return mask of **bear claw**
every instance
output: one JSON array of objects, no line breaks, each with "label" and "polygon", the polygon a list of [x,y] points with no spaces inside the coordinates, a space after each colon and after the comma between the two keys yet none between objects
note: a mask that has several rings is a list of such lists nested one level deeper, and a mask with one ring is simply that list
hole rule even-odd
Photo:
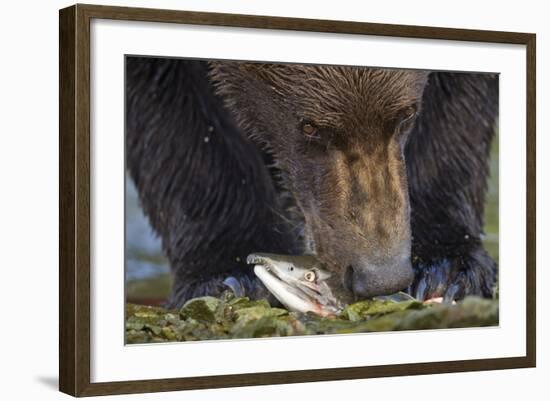
[{"label": "bear claw", "polygon": [[229,288],[235,295],[237,297],[241,297],[245,296],[245,292],[244,288],[242,284],[239,280],[232,276],[228,276],[223,282],[223,284]]}]

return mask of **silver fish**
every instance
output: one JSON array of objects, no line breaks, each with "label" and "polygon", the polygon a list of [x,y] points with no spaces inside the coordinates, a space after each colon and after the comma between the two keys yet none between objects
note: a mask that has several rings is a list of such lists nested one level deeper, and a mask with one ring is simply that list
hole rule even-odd
[{"label": "silver fish", "polygon": [[[289,310],[299,312],[312,312],[322,316],[338,315],[347,304],[355,300],[353,294],[339,282],[337,274],[332,273],[313,255],[302,255],[298,256],[262,253],[254,253],[247,256],[247,263],[253,265],[255,274],[272,294]],[[374,300],[397,302],[416,300],[411,295],[402,292],[389,295],[375,297]]]},{"label": "silver fish", "polygon": [[270,292],[286,307],[291,311],[304,312],[313,312],[322,316],[336,315],[346,306],[344,290],[336,281],[336,276],[330,272],[312,255],[304,255],[296,256],[261,253],[256,253],[247,256],[247,263],[255,265],[254,272]]}]

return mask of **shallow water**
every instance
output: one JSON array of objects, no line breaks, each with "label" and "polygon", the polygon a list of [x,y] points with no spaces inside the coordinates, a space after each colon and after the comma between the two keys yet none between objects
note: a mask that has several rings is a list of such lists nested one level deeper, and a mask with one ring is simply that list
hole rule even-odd
[{"label": "shallow water", "polygon": [[160,275],[169,273],[169,265],[167,260],[162,252],[160,238],[154,233],[142,211],[140,206],[136,189],[131,179],[127,176],[126,183],[126,197],[125,201],[126,225],[126,265],[125,276],[127,281],[140,280],[146,279]]},{"label": "shallow water", "polygon": [[[126,266],[125,275],[127,282],[126,292],[128,299],[137,302],[157,303],[168,296],[170,285],[169,264],[162,252],[160,239],[155,235],[141,209],[135,187],[131,179],[127,176],[126,183]],[[499,239],[499,198],[499,184],[498,180],[499,166],[498,136],[493,143],[491,154],[491,176],[489,182],[485,213],[485,233],[484,244],[489,253],[498,263],[499,257],[498,249]]]}]

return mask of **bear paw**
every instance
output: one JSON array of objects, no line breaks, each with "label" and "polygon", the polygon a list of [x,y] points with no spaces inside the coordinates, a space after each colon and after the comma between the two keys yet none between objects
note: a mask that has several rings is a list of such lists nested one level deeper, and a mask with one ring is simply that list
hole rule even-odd
[{"label": "bear paw", "polygon": [[468,254],[455,257],[445,258],[438,260],[433,260],[428,263],[418,262],[414,264],[415,276],[414,282],[408,289],[409,294],[422,301],[442,298],[442,302],[451,302],[460,300],[468,296],[492,297],[496,280],[497,265],[482,247]]}]

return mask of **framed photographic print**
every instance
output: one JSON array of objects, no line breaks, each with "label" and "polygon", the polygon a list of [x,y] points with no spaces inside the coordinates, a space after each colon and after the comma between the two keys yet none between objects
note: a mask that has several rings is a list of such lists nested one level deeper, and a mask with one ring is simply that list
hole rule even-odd
[{"label": "framed photographic print", "polygon": [[83,5],[60,10],[60,391],[76,396],[147,392],[528,367],[535,367],[535,34]]}]

